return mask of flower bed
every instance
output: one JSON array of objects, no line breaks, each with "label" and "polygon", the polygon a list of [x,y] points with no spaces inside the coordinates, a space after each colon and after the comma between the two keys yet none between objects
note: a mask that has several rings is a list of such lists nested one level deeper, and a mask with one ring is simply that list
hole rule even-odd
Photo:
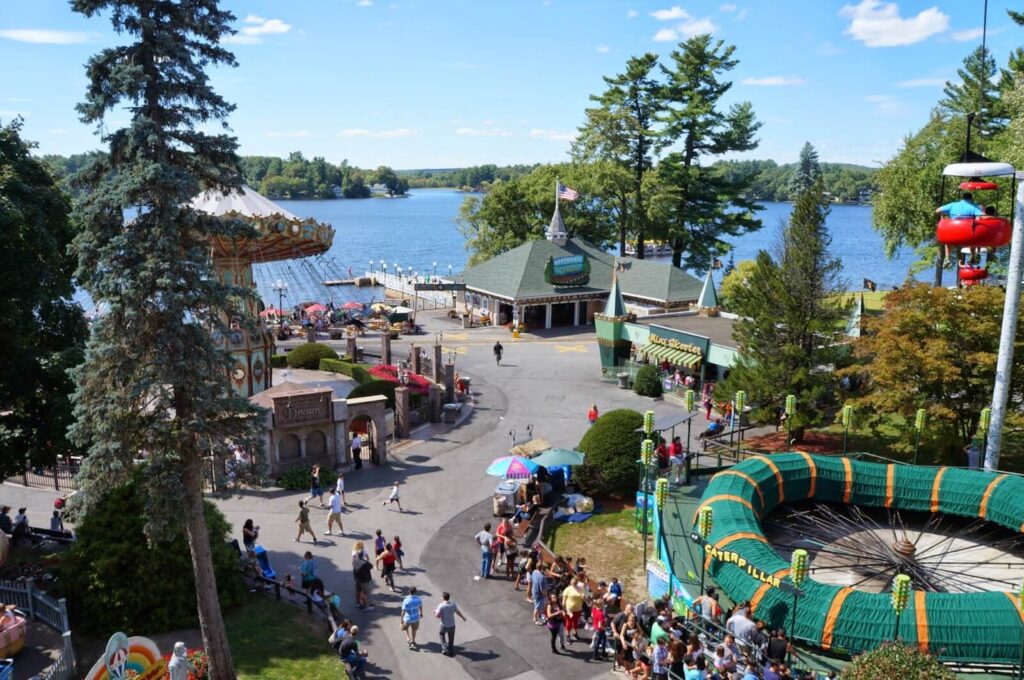
[{"label": "flower bed", "polygon": [[[370,375],[377,379],[399,384],[398,371],[398,367],[394,365],[382,365],[373,366],[369,371]],[[427,395],[429,391],[430,381],[422,375],[408,372],[408,386],[412,394],[423,395]]]}]

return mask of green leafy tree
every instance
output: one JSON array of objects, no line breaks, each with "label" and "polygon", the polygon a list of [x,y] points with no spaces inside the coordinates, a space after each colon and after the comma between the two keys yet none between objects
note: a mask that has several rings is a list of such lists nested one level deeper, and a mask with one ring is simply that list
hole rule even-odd
[{"label": "green leafy tree", "polygon": [[[186,535],[180,526],[156,543],[152,549],[146,549],[147,482],[136,474],[130,481],[103,493],[94,506],[76,525],[76,541],[61,559],[59,582],[63,595],[67,597],[76,626],[105,639],[113,629],[144,635],[192,627],[197,623],[193,578]],[[231,537],[231,527],[217,508],[207,501],[204,512],[221,604],[228,607],[242,602],[244,594],[237,553],[227,542]]]},{"label": "green leafy tree", "polygon": [[26,465],[49,465],[56,457],[77,451],[68,440],[65,433],[73,417],[69,397],[73,387],[67,371],[81,362],[87,331],[82,308],[72,300],[74,259],[67,251],[74,232],[68,218],[70,206],[66,195],[58,188],[46,165],[29,155],[32,147],[20,137],[21,119],[0,127],[0,233],[4,239],[0,254],[0,297],[4,302],[6,323],[0,324],[0,344],[5,354],[0,366],[0,466],[0,479],[22,471]]},{"label": "green leafy tree", "polygon": [[830,237],[825,224],[829,209],[820,180],[797,198],[789,222],[782,233],[777,262],[765,251],[760,251],[746,286],[738,288],[732,299],[733,308],[742,317],[735,323],[734,336],[739,345],[740,355],[728,378],[718,384],[718,399],[728,401],[738,390],[746,390],[754,410],[754,419],[763,422],[772,422],[788,394],[796,395],[798,402],[798,418],[794,420],[794,436],[799,442],[805,425],[827,422],[835,379],[830,369],[822,368],[837,365],[840,357],[839,339],[848,307],[839,297],[841,262],[829,254]]},{"label": "green leafy tree", "polygon": [[821,175],[821,169],[816,149],[807,141],[801,150],[798,163],[794,173],[790,188],[792,195],[798,195],[811,188]]},{"label": "green leafy tree", "polygon": [[749,102],[735,103],[726,111],[721,110],[721,99],[730,90],[732,83],[721,79],[738,64],[733,55],[735,48],[713,40],[710,35],[698,35],[681,44],[671,55],[672,68],[663,68],[668,80],[662,92],[668,109],[660,116],[664,123],[662,141],[679,149],[665,156],[658,169],[661,190],[653,202],[652,211],[672,246],[672,265],[705,271],[716,256],[731,247],[722,238],[760,229],[761,223],[754,215],[757,206],[749,196],[753,173],[722,174],[712,168],[712,159],[723,154],[753,150],[757,144],[755,134],[759,127]]},{"label": "green leafy tree", "polygon": [[958,676],[933,657],[914,648],[898,642],[887,642],[878,648],[855,657],[852,662],[843,669],[842,676],[844,680],[875,680],[879,678],[903,678],[907,680],[955,680]]},{"label": "green leafy tree", "polygon": [[652,365],[645,365],[638,370],[634,384],[634,390],[638,395],[648,397],[657,398],[662,395],[662,383],[657,368]]},{"label": "green leafy tree", "polygon": [[[854,355],[858,363],[841,373],[855,378],[863,391],[851,400],[862,426],[878,430],[891,426],[893,416],[912,424],[918,408],[928,411],[928,424],[920,454],[926,461],[930,451],[932,462],[960,464],[960,450],[976,432],[980,411],[991,402],[1005,293],[997,287],[979,286],[956,290],[910,284],[886,295],[884,315],[865,321],[865,333],[854,343]],[[1019,403],[1024,396],[1024,365],[1016,361],[1010,376],[1011,403]],[[909,437],[894,445],[897,452],[907,452],[913,447]],[[1024,351],[1018,327],[1015,352]],[[1020,415],[1011,412],[1011,418],[1019,424]]]},{"label": "green leafy tree", "polygon": [[[242,184],[234,137],[207,132],[234,108],[212,90],[205,70],[213,65],[235,66],[234,56],[219,45],[235,18],[211,0],[178,3],[147,0],[73,0],[72,8],[88,17],[108,13],[115,31],[127,38],[122,45],[102,50],[87,62],[87,98],[78,108],[83,122],[103,127],[104,115],[127,106],[132,116],[126,127],[103,133],[110,152],[81,172],[78,181],[88,189],[75,210],[81,230],[75,241],[78,257],[77,279],[106,313],[94,325],[84,364],[76,375],[74,439],[89,450],[79,477],[85,514],[93,510],[105,490],[128,481],[140,453],[150,460],[141,479],[145,494],[146,535],[154,545],[184,527],[191,556],[195,598],[212,680],[236,678],[217,597],[218,585],[202,494],[204,457],[224,454],[227,442],[235,442],[260,458],[260,411],[233,391],[228,377],[234,361],[217,337],[228,337],[228,321],[237,314],[237,302],[253,292],[223,283],[212,271],[209,240],[214,235],[232,238],[255,236],[250,226],[194,212],[189,201],[203,189],[232,190]],[[125,209],[140,207],[132,221],[124,222]]]},{"label": "green leafy tree", "polygon": [[600,95],[590,97],[599,105],[586,110],[587,119],[574,146],[574,157],[583,162],[598,160],[611,161],[619,171],[608,177],[613,178],[619,189],[618,193],[628,194],[630,203],[619,206],[619,256],[625,256],[627,232],[635,236],[637,243],[637,257],[642,259],[647,228],[646,187],[647,174],[653,167],[653,159],[662,143],[654,127],[662,107],[662,88],[652,75],[657,65],[657,54],[647,53],[640,57],[632,57],[627,61],[625,73],[603,79],[609,87]]},{"label": "green leafy tree", "polygon": [[756,260],[741,260],[732,271],[724,276],[718,290],[721,306],[729,311],[733,311],[733,301],[741,294],[741,290],[749,285],[756,271],[757,265]]},{"label": "green leafy tree", "polygon": [[584,464],[575,469],[574,476],[583,488],[594,495],[610,495],[628,497],[636,491],[638,480],[638,464],[642,433],[637,431],[643,424],[643,414],[627,409],[617,409],[601,415],[594,425],[589,428],[577,448],[586,454]]}]

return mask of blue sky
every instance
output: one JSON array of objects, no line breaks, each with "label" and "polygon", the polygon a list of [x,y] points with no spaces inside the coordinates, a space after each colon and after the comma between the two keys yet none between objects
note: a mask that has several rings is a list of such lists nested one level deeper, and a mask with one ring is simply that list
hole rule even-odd
[{"label": "blue sky", "polygon": [[[650,51],[665,57],[690,33],[710,31],[738,49],[731,101],[749,99],[763,124],[760,147],[748,156],[792,162],[806,139],[818,147],[822,160],[876,164],[889,158],[904,135],[921,126],[965,55],[980,43],[982,0],[931,2],[864,0],[756,0],[640,2],[622,0],[225,0],[222,4],[238,17],[233,47],[240,67],[215,72],[215,87],[239,107],[229,121],[244,154],[285,155],[292,150],[367,167],[385,164],[398,168],[451,167],[485,163],[527,163],[565,160],[573,133],[582,122],[589,95],[603,90],[602,76],[621,72],[628,57]],[[72,12],[66,0],[3,0],[0,16],[0,119],[25,116],[25,133],[45,153],[73,153],[100,147],[91,129],[78,122],[74,107],[85,91],[84,65],[90,55],[119,40],[104,18],[87,19]],[[1024,30],[1014,26],[1004,12],[1013,0],[990,0],[988,42],[1001,66],[1013,47],[1024,44]],[[124,122],[124,115],[113,114],[110,125]]]}]

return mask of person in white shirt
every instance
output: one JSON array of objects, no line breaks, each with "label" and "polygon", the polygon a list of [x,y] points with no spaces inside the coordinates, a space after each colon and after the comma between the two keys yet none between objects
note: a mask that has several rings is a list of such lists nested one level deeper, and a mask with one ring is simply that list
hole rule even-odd
[{"label": "person in white shirt", "polygon": [[343,525],[341,519],[342,504],[340,495],[337,489],[332,494],[330,500],[330,508],[327,521],[327,530],[323,533],[326,535],[332,535],[332,525],[336,522],[338,526],[339,534],[344,535]]},{"label": "person in white shirt", "polygon": [[480,574],[473,579],[477,580],[489,578],[492,558],[492,543],[494,539],[490,531],[491,527],[490,523],[485,523],[483,530],[477,533],[474,537],[474,541],[479,545],[481,552],[481,563]]},{"label": "person in white shirt", "polygon": [[392,489],[388,498],[382,502],[382,506],[386,506],[392,503],[397,504],[400,512],[404,512],[401,505],[399,495],[399,482],[395,480]]},{"label": "person in white shirt", "polygon": [[351,441],[352,456],[355,469],[361,469],[362,465],[361,455],[362,441],[361,436],[357,433],[355,433]]},{"label": "person in white shirt", "polygon": [[344,480],[344,476],[343,472],[339,471],[336,482],[336,493],[340,495],[342,504],[347,506],[347,501],[345,495]]}]

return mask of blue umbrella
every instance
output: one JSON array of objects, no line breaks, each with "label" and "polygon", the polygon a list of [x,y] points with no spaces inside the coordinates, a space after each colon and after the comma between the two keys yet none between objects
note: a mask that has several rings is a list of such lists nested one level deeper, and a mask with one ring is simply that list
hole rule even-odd
[{"label": "blue umbrella", "polygon": [[552,448],[541,453],[530,460],[543,468],[547,468],[583,465],[585,454],[578,451],[559,448]]},{"label": "blue umbrella", "polygon": [[518,456],[505,456],[494,459],[485,472],[489,475],[507,478],[528,478],[538,470],[541,466],[531,460]]}]

